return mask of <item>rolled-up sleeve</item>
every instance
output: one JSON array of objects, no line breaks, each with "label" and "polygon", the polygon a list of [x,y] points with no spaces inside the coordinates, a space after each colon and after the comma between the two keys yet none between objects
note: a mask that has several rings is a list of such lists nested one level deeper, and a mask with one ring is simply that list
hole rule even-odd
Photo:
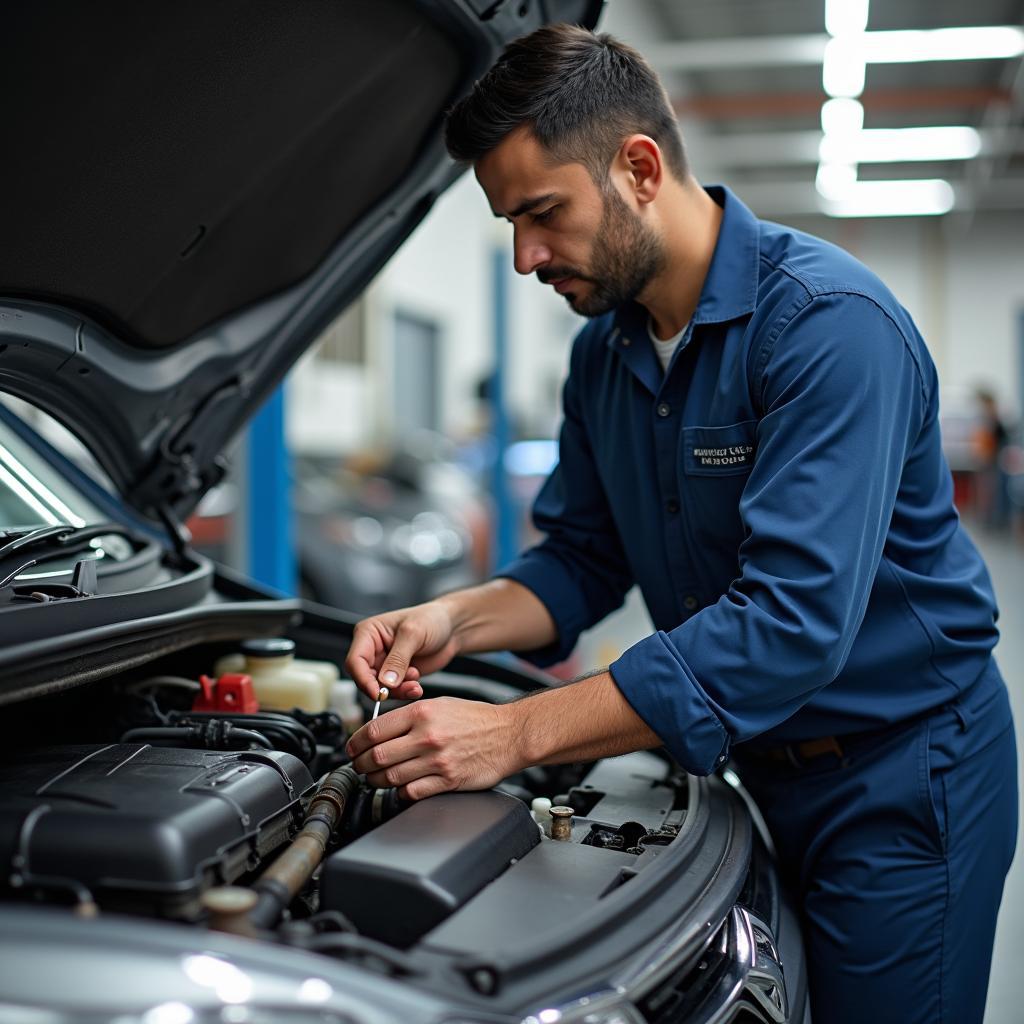
[{"label": "rolled-up sleeve", "polygon": [[903,469],[926,408],[925,381],[900,326],[868,296],[838,291],[808,298],[764,340],[754,356],[754,378],[764,413],[757,426],[755,459],[739,504],[745,537],[739,551],[739,574],[722,597],[673,630],[653,634],[628,650],[610,668],[623,695],[688,771],[706,775],[727,758],[730,744],[749,739],[783,722],[841,672],[863,619],[893,513]]},{"label": "rolled-up sleeve", "polygon": [[588,334],[586,328],[574,344],[569,373],[563,391],[563,420],[559,440],[559,462],[540,491],[533,508],[533,523],[547,538],[496,573],[525,585],[543,602],[554,621],[559,635],[553,644],[537,650],[515,653],[541,668],[565,659],[572,652],[580,633],[620,606],[633,581],[594,460],[579,400],[583,373],[580,363]]}]

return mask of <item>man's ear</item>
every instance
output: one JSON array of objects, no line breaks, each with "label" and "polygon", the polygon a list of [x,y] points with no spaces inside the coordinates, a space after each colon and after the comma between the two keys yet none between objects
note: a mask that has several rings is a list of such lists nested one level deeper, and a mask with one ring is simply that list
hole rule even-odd
[{"label": "man's ear", "polygon": [[663,156],[657,143],[651,137],[641,134],[635,134],[625,139],[620,149],[616,161],[625,173],[627,186],[632,192],[637,202],[642,205],[649,203],[656,197],[662,185],[664,175]]}]

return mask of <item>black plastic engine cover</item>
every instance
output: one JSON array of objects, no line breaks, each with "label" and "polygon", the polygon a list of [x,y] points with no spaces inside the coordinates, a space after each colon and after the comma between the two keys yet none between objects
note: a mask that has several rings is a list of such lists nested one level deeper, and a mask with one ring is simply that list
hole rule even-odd
[{"label": "black plastic engine cover", "polygon": [[104,906],[192,917],[198,910],[197,898],[207,885],[233,881],[288,839],[302,815],[301,796],[314,784],[305,765],[293,755],[277,751],[215,752],[130,744],[65,746],[24,751],[0,763],[0,888],[62,890],[81,900],[95,897]]},{"label": "black plastic engine cover", "polygon": [[418,803],[326,859],[321,882],[321,907],[343,912],[364,935],[401,947],[409,946],[433,928],[540,842],[539,829],[522,801],[498,792],[443,794]]}]

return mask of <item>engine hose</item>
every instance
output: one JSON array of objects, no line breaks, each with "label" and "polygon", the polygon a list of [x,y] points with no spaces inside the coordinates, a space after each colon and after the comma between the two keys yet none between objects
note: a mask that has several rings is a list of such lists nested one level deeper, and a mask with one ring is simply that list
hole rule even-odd
[{"label": "engine hose", "polygon": [[166,716],[170,724],[191,725],[197,722],[216,721],[229,721],[236,727],[255,729],[269,738],[275,747],[296,755],[308,765],[315,759],[317,752],[317,740],[311,730],[290,716],[268,712],[251,713],[172,711]]},{"label": "engine hose", "polygon": [[242,931],[271,929],[278,923],[284,911],[309,880],[323,859],[330,839],[343,823],[351,798],[360,785],[361,777],[351,766],[344,766],[330,773],[321,784],[311,803],[302,828],[296,837],[252,887],[258,897],[254,906],[248,911]]},{"label": "engine hose", "polygon": [[215,721],[199,725],[134,728],[121,735],[120,742],[125,743],[138,742],[198,747],[215,750],[227,750],[234,749],[231,744],[244,744],[245,748],[254,745],[267,750],[276,749],[268,738],[256,730],[237,728],[228,722]]}]

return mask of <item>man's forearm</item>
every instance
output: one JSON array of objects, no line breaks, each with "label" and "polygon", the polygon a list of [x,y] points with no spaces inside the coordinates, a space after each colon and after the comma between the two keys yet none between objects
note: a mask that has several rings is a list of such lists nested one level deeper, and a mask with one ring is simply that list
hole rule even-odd
[{"label": "man's forearm", "polygon": [[448,611],[460,652],[467,653],[504,650],[533,650],[547,646],[557,640],[557,630],[554,621],[544,605],[527,587],[509,579],[495,579],[479,586],[457,591],[437,599]]},{"label": "man's forearm", "polygon": [[518,747],[517,759],[522,765],[584,761],[659,746],[662,741],[637,714],[622,695],[609,672],[605,671],[573,683],[537,693],[499,709],[508,726],[508,735],[514,737]]},{"label": "man's forearm", "polygon": [[[593,676],[535,694],[499,709],[519,747],[517,759],[524,765],[581,761],[659,746],[662,741],[631,708],[607,670]],[[482,585],[446,595],[439,599],[449,610],[461,652],[469,653],[497,650],[533,650],[555,642],[558,632],[549,611],[530,589],[513,580],[497,579]]]}]

